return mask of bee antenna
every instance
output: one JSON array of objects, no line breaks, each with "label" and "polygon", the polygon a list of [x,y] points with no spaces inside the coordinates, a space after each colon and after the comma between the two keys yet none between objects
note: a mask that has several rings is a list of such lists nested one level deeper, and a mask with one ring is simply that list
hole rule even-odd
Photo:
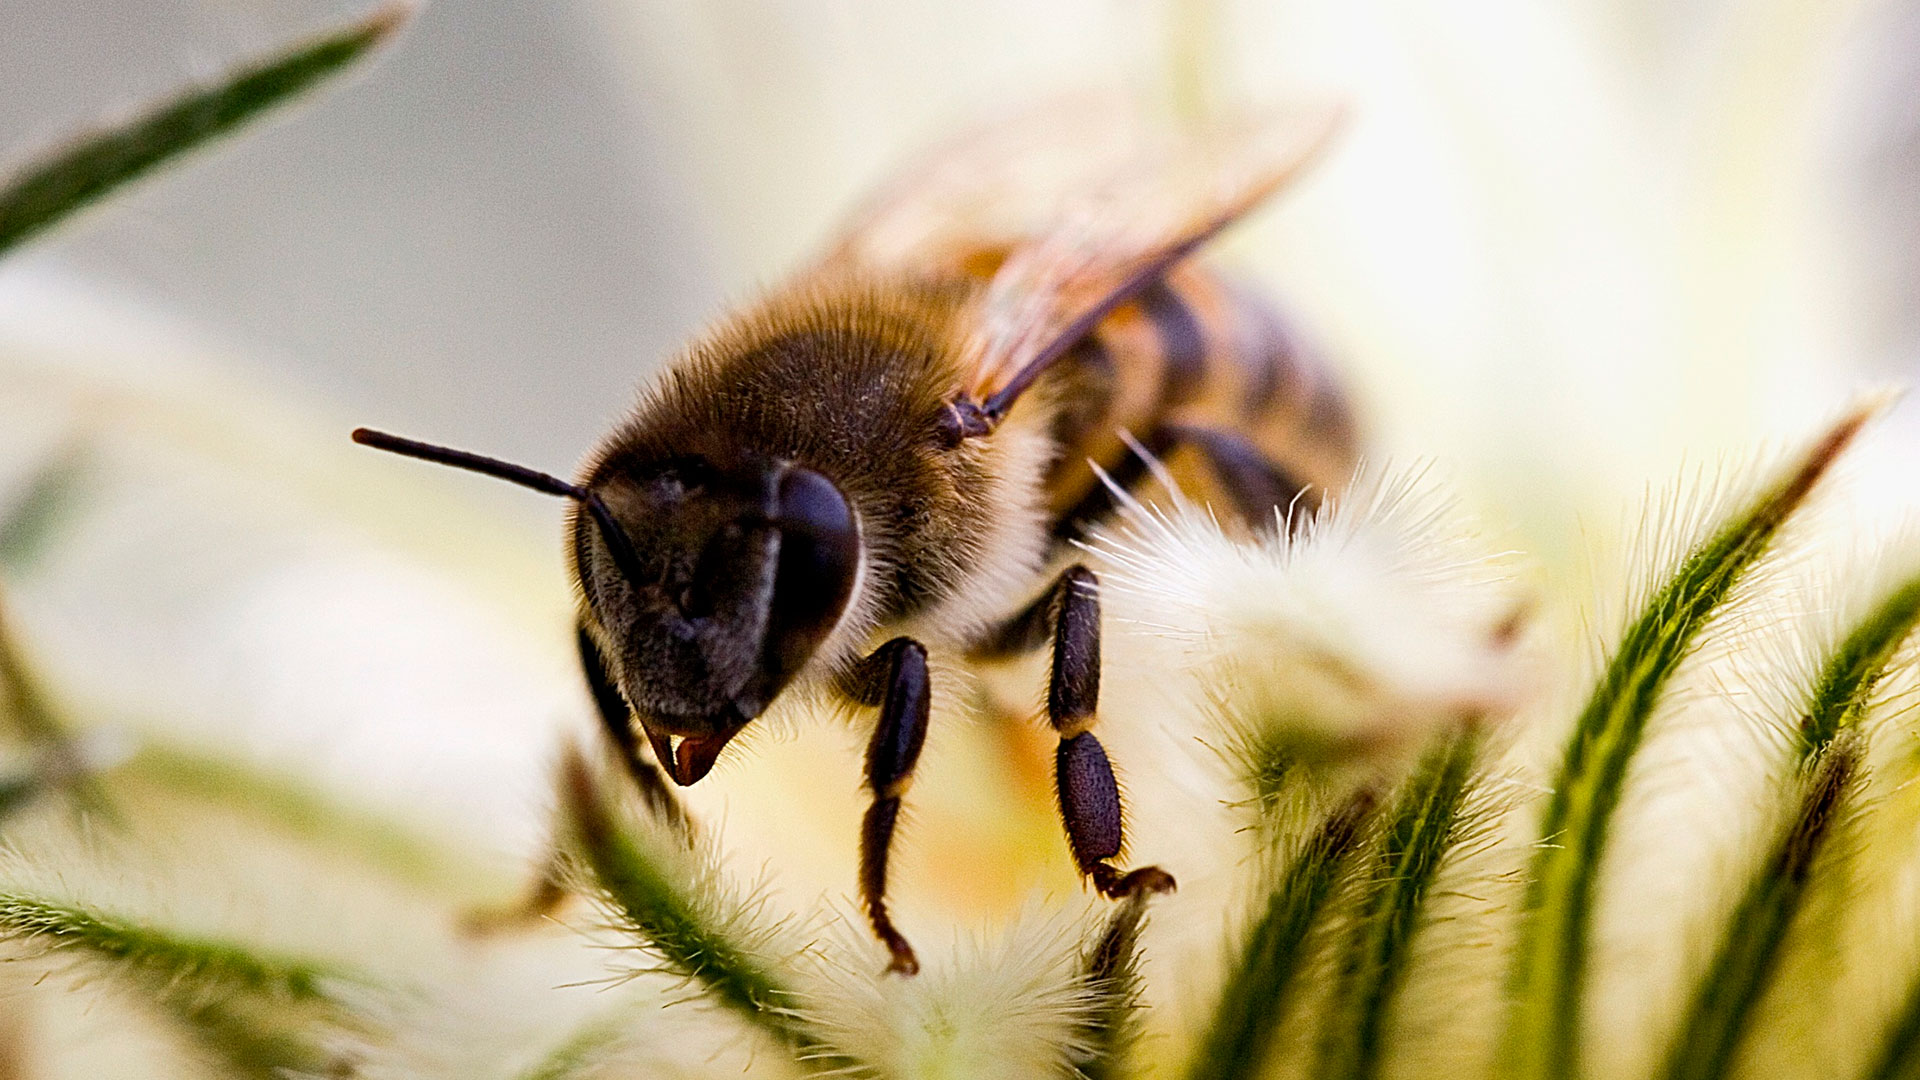
[{"label": "bee antenna", "polygon": [[482,455],[418,441],[363,427],[351,432],[355,443],[413,458],[483,474],[543,493],[572,499],[584,506],[596,525],[615,563],[630,581],[639,581],[646,577],[629,538],[598,494],[590,489],[537,470]]}]

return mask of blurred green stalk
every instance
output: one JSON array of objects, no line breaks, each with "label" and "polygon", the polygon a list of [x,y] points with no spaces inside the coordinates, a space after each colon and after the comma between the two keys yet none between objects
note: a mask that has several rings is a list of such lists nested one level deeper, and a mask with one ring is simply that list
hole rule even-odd
[{"label": "blurred green stalk", "polygon": [[191,91],[127,121],[82,136],[32,162],[0,187],[0,254],[24,242],[93,201],[172,158],[228,132],[279,103],[290,99],[346,67],[402,24],[410,8],[404,4],[390,4],[338,30],[239,70],[218,85]]}]

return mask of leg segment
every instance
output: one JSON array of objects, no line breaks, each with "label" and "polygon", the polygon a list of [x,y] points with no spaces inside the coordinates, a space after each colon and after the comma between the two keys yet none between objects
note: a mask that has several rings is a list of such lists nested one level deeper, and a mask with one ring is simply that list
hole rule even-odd
[{"label": "leg segment", "polygon": [[1296,505],[1310,511],[1319,505],[1318,494],[1294,478],[1251,443],[1239,435],[1221,430],[1170,424],[1166,429],[1168,438],[1174,442],[1191,445],[1202,454],[1243,518],[1257,529],[1275,528],[1283,518],[1290,523],[1300,519],[1292,513]]},{"label": "leg segment", "polygon": [[[1165,423],[1151,431],[1140,441],[1143,448],[1155,458],[1163,458],[1183,446],[1191,446],[1201,455],[1242,518],[1257,530],[1270,531],[1279,524],[1275,509],[1296,527],[1302,516],[1291,512],[1297,507],[1310,512],[1320,504],[1319,493],[1300,482],[1242,436],[1225,430]],[[1055,540],[1066,541],[1082,538],[1089,526],[1112,514],[1119,500],[1104,482],[1093,489],[1054,525]],[[1110,481],[1129,491],[1149,474],[1147,462],[1131,451],[1109,468]]]},{"label": "leg segment", "polygon": [[930,708],[930,688],[925,649],[920,643],[904,637],[887,642],[863,661],[844,683],[847,693],[863,704],[881,706],[881,715],[869,745],[865,765],[866,782],[874,798],[863,822],[861,841],[860,894],[874,932],[892,955],[887,971],[911,976],[920,969],[913,949],[894,926],[885,903],[888,860],[900,806],[925,740]]},{"label": "leg segment", "polygon": [[[603,727],[651,813],[683,831],[689,822],[681,805],[657,767],[644,756],[641,743],[634,730],[628,705],[609,677],[601,654],[585,626],[578,626],[576,641],[582,668]],[[555,913],[570,896],[563,882],[564,844],[558,834],[550,843],[538,877],[529,885],[523,896],[503,907],[470,912],[461,920],[466,931],[482,935],[532,924]]]},{"label": "leg segment", "polygon": [[1012,620],[981,650],[985,655],[1014,653],[1041,644],[1047,626],[1052,628],[1053,650],[1048,699],[1048,718],[1060,739],[1056,755],[1056,787],[1063,823],[1077,867],[1102,894],[1118,899],[1141,891],[1160,892],[1172,890],[1175,879],[1155,866],[1124,873],[1111,865],[1122,849],[1122,809],[1118,789],[1105,750],[1091,730],[1096,717],[1100,678],[1100,641],[1097,578],[1086,567],[1075,565],[1064,572],[1049,592]]},{"label": "leg segment", "polygon": [[649,809],[677,827],[684,827],[687,820],[677,798],[657,766],[643,754],[641,741],[635,731],[628,703],[611,681],[604,659],[586,627],[577,627],[577,645],[583,671],[605,731]]}]

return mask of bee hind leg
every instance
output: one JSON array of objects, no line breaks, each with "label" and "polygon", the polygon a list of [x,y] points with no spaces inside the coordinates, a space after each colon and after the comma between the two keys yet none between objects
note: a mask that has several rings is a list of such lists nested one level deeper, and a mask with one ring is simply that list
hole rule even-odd
[{"label": "bee hind leg", "polygon": [[1173,876],[1153,865],[1126,872],[1111,865],[1123,848],[1122,804],[1112,768],[1102,744],[1091,730],[1096,720],[1101,658],[1097,576],[1082,565],[1066,569],[1047,593],[1010,621],[981,651],[982,655],[1009,655],[1040,646],[1051,629],[1052,659],[1048,698],[1048,719],[1059,738],[1055,761],[1056,792],[1063,824],[1077,868],[1103,895],[1118,899],[1142,892],[1169,892],[1176,886]]},{"label": "bee hind leg", "polygon": [[891,954],[888,972],[915,975],[920,968],[914,950],[893,923],[885,898],[889,856],[902,801],[924,743],[930,712],[930,684],[925,647],[910,638],[900,637],[886,643],[866,658],[844,679],[843,690],[859,704],[880,706],[881,713],[867,751],[864,774],[873,799],[862,823],[859,892],[873,931]]},{"label": "bee hind leg", "polygon": [[1242,518],[1254,529],[1277,532],[1283,522],[1291,533],[1320,502],[1319,492],[1297,479],[1241,435],[1219,429],[1169,424],[1164,427],[1164,439],[1169,445],[1189,445],[1199,452]]},{"label": "bee hind leg", "polygon": [[1151,473],[1150,460],[1161,459],[1189,445],[1200,455],[1241,519],[1258,532],[1276,532],[1283,521],[1292,533],[1320,503],[1320,492],[1297,479],[1244,437],[1226,430],[1170,423],[1155,426],[1139,442],[1138,450],[1126,454],[1110,467],[1107,482],[1095,486],[1078,504],[1060,518],[1055,528],[1056,540],[1069,541],[1083,539],[1090,525],[1107,519],[1117,508],[1120,500],[1113,490],[1132,491]]}]

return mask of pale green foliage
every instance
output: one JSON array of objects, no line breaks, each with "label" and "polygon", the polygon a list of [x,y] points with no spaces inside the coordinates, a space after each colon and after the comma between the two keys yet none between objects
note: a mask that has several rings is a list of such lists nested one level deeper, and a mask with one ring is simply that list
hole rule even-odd
[{"label": "pale green foliage", "polygon": [[288,1071],[325,1072],[345,1062],[341,1025],[348,1013],[332,990],[349,982],[345,975],[312,961],[266,955],[249,946],[180,934],[67,903],[0,891],[0,941],[12,943],[28,961],[63,968],[79,978],[91,974],[123,985],[187,1029],[211,1058],[239,1074],[273,1078]]}]

